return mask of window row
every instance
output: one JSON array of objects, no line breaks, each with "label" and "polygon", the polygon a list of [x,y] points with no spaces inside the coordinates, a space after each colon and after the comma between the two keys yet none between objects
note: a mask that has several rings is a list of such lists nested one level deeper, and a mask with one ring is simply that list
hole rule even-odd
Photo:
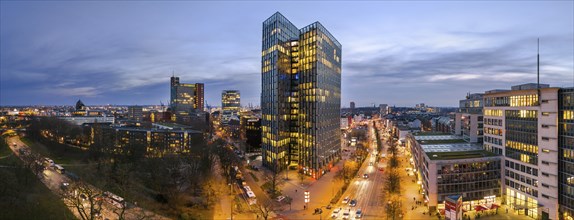
[{"label": "window row", "polygon": [[508,168],[514,169],[514,170],[529,174],[534,176],[538,176],[538,169],[529,167],[518,163],[514,163],[513,161],[506,160],[505,162],[505,166]]}]

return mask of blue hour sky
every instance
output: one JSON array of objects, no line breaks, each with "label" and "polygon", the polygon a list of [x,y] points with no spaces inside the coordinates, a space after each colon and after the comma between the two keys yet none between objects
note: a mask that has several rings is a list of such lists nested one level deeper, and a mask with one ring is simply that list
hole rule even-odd
[{"label": "blue hour sky", "polygon": [[422,102],[432,106],[456,106],[467,92],[482,92],[493,89],[507,89],[512,85],[536,81],[536,39],[541,38],[541,82],[563,87],[574,86],[574,1],[523,1],[425,2],[417,1],[395,2],[324,2],[264,2],[260,1],[238,2],[229,1],[211,2],[160,1],[124,2],[99,1],[81,2],[11,2],[1,1],[0,7],[0,105],[72,105],[80,97],[87,105],[104,104],[157,104],[169,101],[169,77],[174,73],[187,83],[205,82],[205,94],[208,105],[220,105],[221,89],[239,89],[242,94],[242,105],[258,105],[261,88],[260,54],[261,50],[262,22],[278,10],[300,28],[319,20],[343,45],[342,107],[353,101],[359,106],[385,103],[400,106],[410,106]]}]

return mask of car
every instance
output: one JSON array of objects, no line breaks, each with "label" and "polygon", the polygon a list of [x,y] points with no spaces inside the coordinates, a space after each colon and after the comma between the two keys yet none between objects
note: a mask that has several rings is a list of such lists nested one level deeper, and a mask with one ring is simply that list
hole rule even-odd
[{"label": "car", "polygon": [[369,175],[365,173],[363,176],[364,179],[368,179],[369,177]]},{"label": "car", "polygon": [[349,201],[350,200],[349,197],[345,197],[342,201],[343,204],[347,204]]},{"label": "car", "polygon": [[345,210],[343,213],[342,219],[349,219],[350,217],[350,210],[348,209],[349,210]]},{"label": "car", "polygon": [[333,210],[333,212],[331,216],[334,220],[335,219],[338,218],[340,214],[341,208]]},{"label": "car", "polygon": [[351,207],[355,207],[357,203],[358,202],[354,199],[350,201],[349,204]]},{"label": "car", "polygon": [[362,210],[360,209],[358,209],[355,214],[355,218],[361,218],[363,213],[362,214]]},{"label": "car", "polygon": [[285,198],[285,196],[278,196],[276,200],[278,202],[282,202]]}]

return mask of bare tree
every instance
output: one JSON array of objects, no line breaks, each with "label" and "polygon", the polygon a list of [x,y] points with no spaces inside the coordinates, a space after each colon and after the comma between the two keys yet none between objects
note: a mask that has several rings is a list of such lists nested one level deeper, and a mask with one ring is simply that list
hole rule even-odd
[{"label": "bare tree", "polygon": [[98,216],[102,209],[103,197],[100,191],[83,182],[79,181],[71,184],[62,194],[64,201],[66,205],[75,209],[78,213],[82,220],[94,220]]},{"label": "bare tree", "polygon": [[274,208],[271,200],[267,200],[269,201],[261,202],[257,203],[257,207],[256,212],[265,220],[267,220],[269,217],[270,213],[274,211]]}]

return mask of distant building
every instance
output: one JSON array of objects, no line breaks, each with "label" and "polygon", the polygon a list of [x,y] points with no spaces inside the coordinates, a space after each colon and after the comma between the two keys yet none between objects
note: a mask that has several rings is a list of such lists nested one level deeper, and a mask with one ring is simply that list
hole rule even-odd
[{"label": "distant building", "polygon": [[78,116],[87,116],[87,112],[86,114],[87,109],[83,102],[80,100],[79,99],[76,103],[75,107],[75,111],[71,113],[73,114],[71,115]]},{"label": "distant building", "polygon": [[128,119],[131,120],[138,121],[142,121],[143,119],[143,110],[142,106],[128,106]]},{"label": "distant building", "polygon": [[389,112],[388,105],[386,104],[381,104],[379,105],[380,113],[381,117],[383,115],[389,114]]},{"label": "distant building", "polygon": [[465,140],[471,143],[483,143],[483,112],[482,114],[483,106],[483,94],[477,93],[475,94],[468,94],[465,100],[460,100],[459,105],[459,109],[455,116],[455,135],[462,135]]},{"label": "distant building", "polygon": [[355,102],[350,102],[350,109],[351,113],[354,113],[355,109],[356,105],[355,107]]},{"label": "distant building", "polygon": [[60,119],[72,123],[70,124],[79,125],[94,123],[112,123],[116,122],[114,116],[108,116],[105,115],[101,116],[65,116],[57,117]]},{"label": "distant building", "polygon": [[349,120],[347,116],[343,116],[340,118],[341,128],[342,129],[348,129],[349,127]]},{"label": "distant building", "polygon": [[262,149],[263,165],[276,171],[283,170],[291,166],[306,174],[316,178],[320,177],[331,168],[339,157],[341,150],[340,136],[341,86],[341,45],[329,32],[324,26],[316,22],[299,29],[281,14],[277,12],[263,22],[262,47],[262,92],[261,97],[262,119]]},{"label": "distant building", "polygon": [[204,107],[204,84],[202,83],[188,84],[184,83],[180,83],[179,77],[172,76],[171,79],[171,97],[170,95],[171,110],[174,114],[175,117],[184,117],[189,115],[191,111],[203,111]]},{"label": "distant building", "polygon": [[237,118],[239,115],[239,111],[241,110],[240,97],[240,92],[237,90],[224,90],[222,93],[222,109],[221,120],[222,124],[227,124],[232,117],[234,116]]}]

